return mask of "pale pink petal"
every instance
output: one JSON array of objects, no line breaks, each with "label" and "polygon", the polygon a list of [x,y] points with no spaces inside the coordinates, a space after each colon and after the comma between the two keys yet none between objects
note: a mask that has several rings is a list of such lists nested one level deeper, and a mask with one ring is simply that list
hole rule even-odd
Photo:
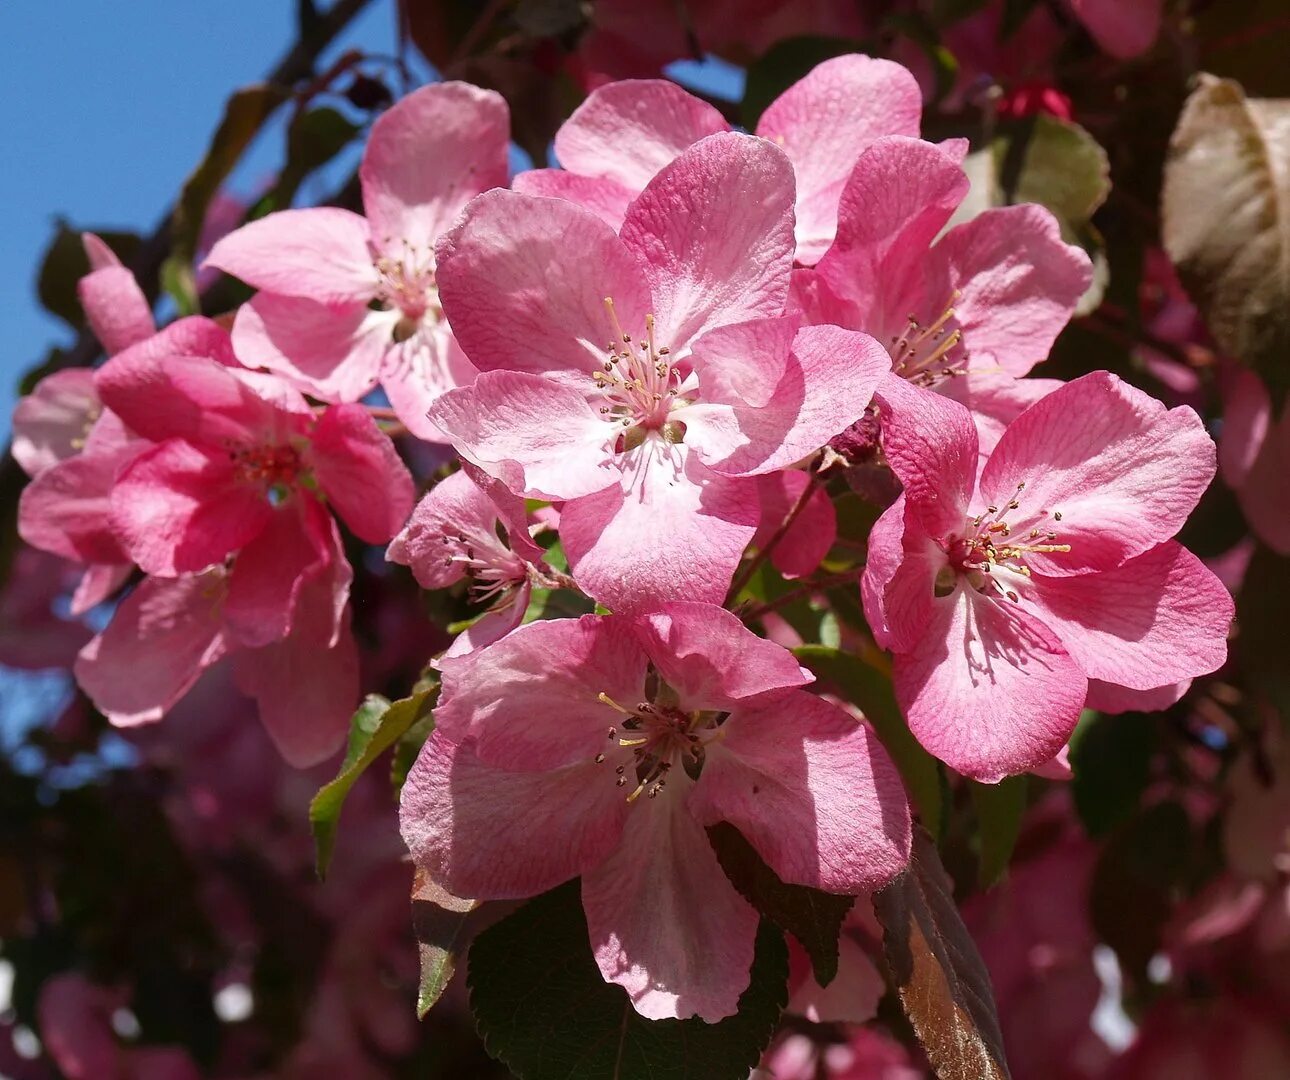
[{"label": "pale pink petal", "polygon": [[594,388],[590,375],[601,368],[615,333],[603,300],[611,296],[624,332],[640,336],[650,304],[649,286],[641,266],[604,221],[573,203],[499,191],[484,194],[470,204],[461,223],[442,238],[437,248],[439,297],[456,337],[471,362],[482,371],[506,368],[520,371],[585,373],[587,393]]},{"label": "pale pink petal", "polygon": [[324,401],[357,402],[377,384],[386,350],[390,347],[395,323],[399,317],[398,312],[370,310],[365,304],[325,305],[309,299],[262,293],[239,309],[233,327],[233,341],[238,355],[247,366],[263,368],[280,375],[301,390]]},{"label": "pale pink petal", "polygon": [[[643,699],[647,658],[638,639],[617,619],[586,615],[580,619],[542,620],[527,624],[489,646],[459,658],[440,660],[444,686],[436,712],[436,729],[449,739],[470,745],[480,760],[489,765],[523,771],[552,769],[590,760],[598,753],[615,747],[606,734],[622,720],[621,714],[600,699],[601,693],[629,709]],[[607,785],[614,784],[609,765],[605,767]]]},{"label": "pale pink petal", "polygon": [[139,456],[123,470],[111,492],[111,523],[127,553],[146,573],[168,575],[197,571],[217,563],[252,540],[265,526],[273,511],[262,490],[242,481],[227,453],[172,438]]},{"label": "pale pink petal", "polygon": [[436,238],[447,229],[470,199],[481,192],[506,185],[510,122],[506,103],[500,94],[462,82],[451,81],[424,86],[402,98],[376,121],[369,137],[360,172],[364,202],[373,241],[382,252],[400,258],[404,242],[418,257],[431,253]]},{"label": "pale pink petal", "polygon": [[969,409],[978,432],[979,454],[983,462],[992,453],[1007,426],[1028,407],[1063,385],[1061,380],[1036,378],[1016,378],[1003,372],[985,373],[970,370],[965,375],[942,381],[935,386],[936,391],[959,402]]},{"label": "pale pink petal", "polygon": [[[1073,771],[1069,761],[1069,744],[1067,744],[1050,760],[1030,770],[1030,774],[1047,779],[1066,782],[1073,779]],[[1090,679],[1090,690],[1093,684]],[[1086,704],[1089,708],[1094,707]]]},{"label": "pale pink petal", "polygon": [[498,641],[522,624],[531,598],[532,584],[527,578],[506,601],[504,605],[488,611],[459,633],[435,666],[441,666],[442,660],[462,656]]},{"label": "pale pink petal", "polygon": [[132,272],[124,268],[114,252],[97,235],[84,233],[81,240],[92,269],[77,282],[77,294],[92,329],[105,351],[110,356],[150,336],[156,330],[150,305]]},{"label": "pale pink petal", "polygon": [[376,296],[379,280],[369,243],[368,223],[358,214],[334,206],[280,210],[236,229],[215,243],[203,265],[216,267],[267,293],[311,299],[325,305],[364,304]]},{"label": "pale pink petal", "polygon": [[938,394],[915,387],[894,375],[880,382],[876,396],[881,405],[883,450],[892,469],[903,485],[907,504],[932,536],[944,535],[963,530],[974,488],[978,461],[978,435],[966,408]]},{"label": "pale pink petal", "polygon": [[338,634],[335,617],[333,585],[328,575],[307,583],[301,590],[289,636],[260,648],[238,650],[234,656],[234,671],[239,690],[256,699],[262,724],[284,759],[295,768],[305,768],[331,757],[343,744],[360,695],[358,651],[350,629],[348,609],[343,613]]},{"label": "pale pink petal", "polygon": [[906,505],[904,531],[900,561],[883,592],[882,603],[886,645],[895,652],[905,652],[919,648],[924,639],[929,624],[935,617],[937,575],[949,562],[941,545],[923,530],[912,510]]},{"label": "pale pink petal", "polygon": [[787,157],[769,141],[735,133],[722,133],[701,139],[658,173],[629,208],[621,230],[623,244],[640,259],[648,277],[657,323],[656,342],[677,352],[700,334],[721,325],[782,314],[787,298],[793,251],[793,172]]},{"label": "pale pink petal", "polygon": [[101,410],[99,398],[94,386],[94,374],[89,368],[72,368],[52,373],[39,381],[31,392],[19,399],[12,416],[12,454],[19,464],[30,477],[80,451],[91,426]]},{"label": "pale pink petal", "polygon": [[614,484],[599,492],[567,503],[562,510],[561,536],[575,581],[593,598],[618,612],[646,611],[680,598],[721,604],[742,554],[755,532],[759,511],[756,482],[748,478],[726,478],[707,469],[682,446],[670,446],[652,437],[636,450],[629,487]]},{"label": "pale pink petal", "polygon": [[892,135],[919,136],[923,95],[914,77],[900,64],[855,54],[826,60],[783,93],[764,111],[756,131],[783,148],[794,165],[797,187],[797,261],[812,266],[829,247],[836,232],[838,199],[859,154],[878,137]]},{"label": "pale pink petal", "polygon": [[82,246],[89,264],[91,272],[114,267],[122,267],[123,263],[108,244],[97,235],[91,232],[85,232],[81,234]]},{"label": "pale pink petal", "polygon": [[[526,562],[536,564],[544,560],[544,551],[532,538],[530,531],[530,517],[524,500],[509,490],[501,481],[468,462],[462,462],[462,469],[480,489],[484,491],[495,506],[498,517],[505,528],[507,544],[513,552]],[[559,525],[558,512],[549,506],[531,515],[535,522],[541,519],[544,512],[553,516],[549,522],[549,527],[558,531]]]},{"label": "pale pink petal", "polygon": [[900,567],[904,556],[905,502],[903,493],[878,519],[871,529],[868,539],[864,572],[861,582],[861,594],[865,618],[878,645],[883,648],[890,648],[892,640],[885,611],[885,596],[887,588]]},{"label": "pale pink petal", "polygon": [[609,454],[610,442],[618,433],[593,410],[584,397],[551,378],[524,372],[494,371],[482,373],[471,387],[445,392],[430,408],[430,418],[465,459],[504,482],[515,493],[543,499],[572,499],[603,490],[617,480],[618,468]]},{"label": "pale pink petal", "polygon": [[784,373],[766,405],[751,409],[739,403],[714,403],[705,394],[699,403],[674,414],[686,427],[686,441],[711,469],[729,476],[765,473],[790,466],[815,451],[862,416],[876,388],[890,370],[890,359],[884,347],[867,335],[833,326],[802,327],[795,335]]},{"label": "pale pink petal", "polygon": [[998,369],[1019,377],[1048,356],[1054,340],[1067,323],[1092,279],[1092,264],[1081,248],[1063,243],[1057,221],[1046,208],[1033,204],[988,209],[973,219],[952,229],[934,246],[925,261],[924,299],[937,311],[951,305],[973,370],[989,372]]},{"label": "pale pink petal", "polygon": [[608,859],[582,877],[582,896],[592,948],[605,981],[624,986],[637,1012],[650,1019],[699,1017],[711,1023],[736,1012],[739,996],[748,986],[759,915],[729,884],[716,859],[703,829],[685,809],[679,790],[668,789],[661,797],[639,804],[626,823],[621,843]]},{"label": "pale pink petal", "polygon": [[465,572],[463,564],[455,558],[455,537],[490,536],[499,517],[497,507],[484,491],[463,470],[441,480],[418,503],[406,525],[389,544],[386,555],[388,561],[409,567],[421,587],[429,590],[446,588],[462,578]]},{"label": "pale pink petal", "polygon": [[390,348],[384,356],[381,374],[381,383],[397,416],[415,437],[431,442],[446,442],[445,436],[428,418],[429,407],[447,390],[471,385],[479,373],[467,358],[444,322],[430,328],[422,328],[409,339]]},{"label": "pale pink petal", "polygon": [[455,895],[484,899],[524,898],[543,892],[602,863],[619,842],[630,808],[610,773],[589,758],[549,771],[510,772],[483,764],[465,747],[457,746],[435,730],[410,771],[400,797],[401,832],[415,863]]},{"label": "pale pink petal", "polygon": [[1014,606],[986,599],[961,586],[952,596],[938,600],[922,641],[910,652],[897,652],[893,658],[893,683],[912,732],[929,751],[962,774],[984,782],[995,782],[1005,776],[1025,772],[1050,760],[1067,741],[1077,721],[1086,696],[1087,679],[1053,633]]},{"label": "pale pink petal", "polygon": [[790,364],[790,353],[801,322],[799,318],[778,316],[717,327],[693,342],[689,362],[700,379],[700,401],[761,408],[771,403]]},{"label": "pale pink petal", "polygon": [[371,415],[359,404],[328,406],[313,430],[307,453],[307,461],[328,501],[355,535],[368,543],[381,544],[388,542],[405,523],[413,507],[414,489],[412,478],[389,437],[379,429]]},{"label": "pale pink petal", "polygon": [[1192,682],[1191,678],[1146,690],[1134,690],[1095,679],[1090,679],[1086,708],[1110,714],[1129,712],[1156,712],[1169,708],[1185,695]]},{"label": "pale pink petal", "polygon": [[79,454],[44,470],[21,493],[18,509],[18,534],[33,547],[79,562],[94,563],[119,563],[129,561],[111,525],[109,518],[109,496],[119,471],[127,464],[135,450],[115,454]]},{"label": "pale pink petal", "polygon": [[[794,991],[786,1008],[787,1012],[804,1017],[814,1023],[829,1024],[833,1023],[862,1024],[876,1017],[879,1002],[886,992],[886,982],[867,952],[850,936],[844,932],[838,943],[839,960],[837,974],[827,987],[821,988],[809,974],[805,982]],[[903,1077],[891,1077],[890,1080],[907,1080]]]},{"label": "pale pink petal", "polygon": [[775,694],[737,708],[723,727],[725,738],[709,748],[701,776],[686,804],[704,826],[725,820],[736,827],[783,882],[853,895],[883,887],[907,865],[911,840],[909,808],[899,774],[874,734],[838,707],[803,691]]},{"label": "pale pink petal", "polygon": [[1220,581],[1199,559],[1176,542],[1167,541],[1111,570],[1067,577],[1032,576],[1033,588],[1026,593],[1041,620],[1059,636],[1066,649],[1089,677],[1138,690],[1149,690],[1216,670],[1227,658],[1226,640],[1234,609],[1232,598]]},{"label": "pale pink petal", "polygon": [[118,606],[112,621],[102,633],[83,648],[73,670],[78,683],[95,704],[114,724],[126,726],[158,720],[195,684],[202,671],[219,660],[226,648],[221,631],[221,607],[226,587],[222,571],[171,579],[145,578]]},{"label": "pale pink petal", "polygon": [[1237,491],[1239,502],[1252,531],[1267,545],[1282,555],[1290,554],[1290,483],[1286,482],[1290,474],[1290,408],[1286,408],[1275,424],[1269,424],[1265,440]]},{"label": "pale pink petal", "polygon": [[1262,378],[1242,366],[1226,372],[1227,378],[1223,385],[1224,395],[1223,423],[1218,446],[1219,468],[1224,479],[1230,487],[1239,492],[1245,483],[1251,468],[1266,440],[1272,423],[1272,401]]},{"label": "pale pink petal", "polygon": [[1015,499],[1021,506],[1008,517],[1014,536],[1033,527],[1058,535],[1055,543],[1071,545],[1071,552],[1037,553],[1026,558],[1032,569],[1045,574],[1064,574],[1111,568],[1175,535],[1197,503],[1215,473],[1215,448],[1200,419],[1188,406],[1169,409],[1159,401],[1107,372],[1094,372],[1069,383],[1038,401],[1009,426],[980,476],[981,499],[1000,507]]},{"label": "pale pink petal", "polygon": [[[824,487],[819,485],[811,495],[793,523],[771,550],[770,561],[784,578],[791,580],[807,576],[816,570],[835,542],[837,535],[836,514],[833,503]],[[808,473],[790,469],[758,477],[758,488],[761,504],[760,526],[751,543],[761,549],[777,531],[799,499],[810,481]]]},{"label": "pale pink petal", "polygon": [[71,597],[69,611],[73,617],[81,616],[112,596],[128,581],[133,572],[134,566],[128,562],[111,564],[101,563],[87,566]]},{"label": "pale pink petal", "polygon": [[540,197],[562,199],[576,204],[593,213],[616,231],[621,225],[628,206],[639,192],[624,186],[616,180],[605,177],[589,177],[558,169],[533,169],[517,174],[512,183],[512,190],[521,194]]},{"label": "pale pink petal", "polygon": [[1164,0],[1065,0],[1066,4],[1085,27],[1103,51],[1118,59],[1130,59],[1147,51],[1155,41],[1160,28]]}]

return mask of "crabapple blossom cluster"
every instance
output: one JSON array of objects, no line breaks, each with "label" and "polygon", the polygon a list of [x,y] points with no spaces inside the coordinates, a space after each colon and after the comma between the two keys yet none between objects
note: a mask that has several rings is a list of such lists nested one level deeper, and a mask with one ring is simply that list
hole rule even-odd
[{"label": "crabapple blossom cluster", "polygon": [[[853,898],[890,884],[911,858],[911,810],[898,769],[869,721],[816,691],[794,648],[810,643],[779,611],[792,600],[864,611],[836,635],[840,649],[889,674],[909,732],[944,765],[985,784],[1037,769],[1059,773],[1080,711],[1160,708],[1224,662],[1232,602],[1219,578],[1175,539],[1216,471],[1216,449],[1199,418],[1099,371],[1068,382],[1032,376],[1092,282],[1092,265],[1042,206],[1018,205],[964,213],[966,141],[920,138],[921,89],[911,72],[891,61],[852,54],[823,62],[771,104],[752,133],[734,130],[716,109],[667,80],[625,80],[596,88],[555,135],[556,167],[507,174],[509,115],[499,94],[454,81],[413,91],[373,123],[360,170],[363,214],[335,207],[278,210],[215,243],[206,262],[257,290],[231,317],[187,317],[157,331],[139,288],[102,242],[89,235],[81,302],[110,359],[45,378],[15,412],[15,455],[30,475],[19,522],[27,543],[85,567],[72,610],[115,607],[75,664],[78,684],[114,725],[159,721],[212,665],[227,663],[284,758],[305,767],[337,751],[362,690],[350,598],[355,573],[395,573],[361,554],[367,544],[468,609],[451,645],[426,663],[438,691],[433,728],[401,790],[402,835],[420,872],[453,895],[479,901],[528,899],[578,877],[595,966],[648,1019],[732,1016],[749,984],[760,911],[727,877],[706,830],[733,825],[782,884]],[[866,533],[845,535],[838,507],[850,476],[882,474]],[[860,950],[843,951],[845,986],[877,977]],[[1276,468],[1269,449],[1240,458],[1248,474]],[[796,999],[821,1016],[823,988],[810,984]]]}]

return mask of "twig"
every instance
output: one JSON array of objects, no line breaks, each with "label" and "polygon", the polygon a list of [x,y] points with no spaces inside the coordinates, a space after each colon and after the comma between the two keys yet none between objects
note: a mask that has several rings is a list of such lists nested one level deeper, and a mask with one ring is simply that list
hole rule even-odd
[{"label": "twig", "polygon": [[759,567],[784,537],[800,515],[820,485],[821,478],[819,473],[811,472],[809,481],[783,521],[767,541],[756,553],[732,585],[727,598],[727,605],[733,601],[747,585]]},{"label": "twig", "polygon": [[746,619],[754,619],[785,606],[805,596],[843,584],[854,584],[862,572],[862,567],[845,572],[829,575],[825,577],[806,581],[796,588],[778,597],[742,611],[741,616]]}]

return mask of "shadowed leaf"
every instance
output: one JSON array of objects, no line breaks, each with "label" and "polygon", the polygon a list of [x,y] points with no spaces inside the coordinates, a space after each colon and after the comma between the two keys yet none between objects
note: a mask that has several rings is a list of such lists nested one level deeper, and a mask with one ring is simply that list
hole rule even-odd
[{"label": "shadowed leaf", "polygon": [[970,783],[970,790],[977,814],[980,836],[979,863],[979,882],[983,889],[995,884],[1006,870],[1019,834],[1027,796],[1027,777],[1022,775],[1007,778],[996,784]]},{"label": "shadowed leaf", "polygon": [[447,892],[419,868],[415,875],[411,897],[413,931],[418,945],[420,972],[416,1012],[419,1020],[437,1003],[455,973],[458,961],[463,957],[475,936],[514,908],[514,904],[502,901],[484,902],[457,897]]}]

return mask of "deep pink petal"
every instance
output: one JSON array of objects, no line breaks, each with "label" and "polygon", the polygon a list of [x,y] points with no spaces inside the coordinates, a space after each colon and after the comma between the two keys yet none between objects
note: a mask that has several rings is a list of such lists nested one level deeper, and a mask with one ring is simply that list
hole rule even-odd
[{"label": "deep pink petal", "polygon": [[597,87],[561,127],[553,141],[556,155],[563,169],[588,177],[609,178],[637,195],[653,177],[691,145],[706,136],[730,130],[722,115],[713,107],[668,80],[624,80]]},{"label": "deep pink petal", "polygon": [[375,544],[387,543],[405,523],[413,507],[414,489],[412,478],[390,439],[361,404],[328,406],[314,428],[307,453],[307,460],[324,494],[348,527],[362,540]]},{"label": "deep pink petal", "polygon": [[289,297],[308,298],[323,304],[365,304],[377,294],[379,280],[369,242],[368,223],[359,215],[336,206],[280,210],[238,228],[219,240],[212,248],[203,265],[214,266],[260,290]]},{"label": "deep pink petal", "polygon": [[1020,505],[1009,518],[1015,536],[1032,527],[1057,534],[1057,543],[1071,545],[1071,552],[1027,556],[1027,561],[1036,572],[1060,574],[1112,568],[1176,535],[1215,473],[1215,447],[1199,417],[1187,406],[1169,410],[1161,402],[1107,372],[1094,372],[1071,382],[1041,399],[1009,426],[981,475],[980,488],[982,500],[1001,507],[1015,498]]},{"label": "deep pink petal", "polygon": [[1056,219],[1042,206],[1029,204],[991,209],[952,229],[933,247],[925,266],[924,298],[939,311],[942,300],[950,301],[973,370],[999,369],[1016,376],[1024,375],[1037,363],[1046,358],[1058,334],[1064,328],[1092,280],[1092,264],[1081,248],[1063,242]]},{"label": "deep pink petal", "polygon": [[611,296],[625,333],[641,335],[650,305],[649,286],[641,266],[604,221],[573,203],[499,191],[484,194],[470,204],[461,223],[438,243],[438,282],[442,304],[459,343],[472,363],[482,371],[506,368],[522,371],[585,372],[588,393],[593,386],[589,375],[601,367],[614,334],[603,300]]},{"label": "deep pink petal", "polygon": [[893,375],[880,382],[876,395],[881,404],[883,449],[893,471],[903,484],[908,506],[931,535],[939,536],[962,531],[975,484],[978,460],[978,437],[970,415],[963,406],[940,395],[917,388]]},{"label": "deep pink petal", "polygon": [[522,624],[531,599],[532,583],[526,579],[503,604],[488,611],[459,633],[439,660],[440,667],[442,660],[465,655],[500,640]]},{"label": "deep pink petal", "polygon": [[790,364],[790,353],[801,322],[798,318],[777,316],[717,327],[695,340],[689,360],[700,380],[700,401],[761,408],[772,402]]},{"label": "deep pink petal", "polygon": [[358,401],[376,385],[386,351],[390,346],[398,312],[372,311],[363,303],[330,306],[308,299],[262,293],[239,309],[233,328],[233,340],[239,357],[249,366],[264,368],[279,375],[304,392],[325,401]]},{"label": "deep pink petal", "polygon": [[1053,633],[1019,609],[982,598],[961,587],[951,596],[938,600],[924,638],[911,652],[897,652],[893,658],[893,685],[912,732],[928,750],[962,774],[986,783],[1029,770],[1051,759],[1067,741],[1077,721],[1086,696],[1087,679]]},{"label": "deep pink petal", "polygon": [[80,451],[91,426],[101,409],[92,371],[87,368],[71,368],[53,373],[40,380],[31,392],[19,399],[12,416],[12,454],[30,477]]},{"label": "deep pink petal", "polygon": [[96,563],[120,563],[128,560],[109,519],[110,493],[119,473],[144,444],[137,443],[118,453],[81,453],[48,468],[28,484],[20,496],[18,512],[18,533],[32,547],[79,562]]},{"label": "deep pink petal", "polygon": [[[629,709],[643,699],[647,656],[630,628],[613,618],[586,616],[579,619],[542,620],[527,624],[489,646],[459,658],[440,660],[444,686],[436,712],[436,728],[448,739],[469,744],[483,763],[513,770],[538,771],[573,765],[614,747],[606,733],[621,721],[621,714],[600,700],[601,693]],[[605,766],[606,784],[614,784],[610,768]]]},{"label": "deep pink petal", "polygon": [[754,634],[735,615],[711,603],[674,602],[637,620],[637,633],[659,676],[678,693],[682,710],[731,710],[747,699],[771,690],[802,687],[814,679],[787,650]]},{"label": "deep pink petal", "polygon": [[831,326],[808,326],[796,332],[782,378],[766,404],[757,408],[701,402],[676,414],[687,427],[686,440],[712,470],[728,475],[749,475],[785,468],[814,452],[861,417],[890,367],[889,355],[878,342],[864,334]]},{"label": "deep pink petal", "polygon": [[721,325],[780,315],[786,304],[793,252],[793,173],[787,157],[770,142],[738,133],[722,133],[700,140],[658,173],[628,210],[620,233],[625,246],[639,257],[648,277],[657,323],[656,342],[678,352],[701,333]]},{"label": "deep pink petal", "polygon": [[936,391],[959,402],[969,409],[978,432],[979,454],[983,462],[993,451],[1007,426],[1031,405],[1064,384],[1058,379],[1016,378],[1003,372],[985,373],[970,371],[965,375],[942,381],[936,385]]},{"label": "deep pink petal", "polygon": [[215,320],[202,316],[186,316],[175,320],[145,339],[127,349],[120,355],[138,360],[143,358],[162,359],[171,356],[195,356],[210,359],[227,366],[240,366],[238,359],[234,356],[231,336],[228,330]]},{"label": "deep pink petal", "polygon": [[[784,578],[791,580],[804,577],[814,572],[831,549],[837,537],[836,514],[833,503],[825,489],[820,485],[812,493],[798,516],[771,551],[770,561]],[[761,549],[776,532],[798,501],[810,481],[808,474],[800,470],[789,469],[758,477],[758,488],[761,504],[760,526],[751,543]]]},{"label": "deep pink petal", "polygon": [[619,842],[629,806],[604,769],[588,759],[547,771],[510,772],[482,764],[467,747],[457,746],[436,729],[409,774],[400,797],[401,832],[415,862],[453,894],[483,899],[524,898],[543,892],[602,863]]},{"label": "deep pink petal", "polygon": [[226,648],[221,631],[221,607],[226,587],[222,571],[173,579],[146,578],[120,603],[109,626],[83,649],[74,667],[77,682],[100,710],[116,725],[126,726],[158,720],[194,685],[203,670],[219,660]]},{"label": "deep pink petal", "polygon": [[139,456],[122,471],[111,494],[111,523],[127,553],[146,573],[168,575],[197,571],[217,563],[252,540],[266,525],[273,511],[263,491],[241,480],[228,453],[172,438]]},{"label": "deep pink petal", "polygon": [[1089,677],[1138,690],[1147,690],[1214,671],[1227,659],[1226,640],[1235,608],[1230,595],[1215,575],[1195,556],[1174,541],[1167,541],[1115,568],[1101,572],[1065,577],[1032,576],[1033,588],[1028,594],[1040,619],[1058,635],[1066,649]]},{"label": "deep pink petal", "polygon": [[652,438],[638,448],[627,487],[616,483],[597,493],[568,502],[561,513],[561,536],[574,578],[589,595],[617,612],[647,611],[671,600],[686,599],[721,604],[741,555],[754,534],[759,512],[756,483],[749,478],[726,478],[707,469],[681,446],[672,447]]},{"label": "deep pink petal", "polygon": [[81,616],[112,596],[130,579],[134,569],[131,563],[114,563],[112,564],[92,564],[87,566],[71,597],[69,612],[73,617]]},{"label": "deep pink petal", "polygon": [[759,917],[754,909],[734,890],[718,864],[704,831],[682,804],[680,791],[669,791],[662,797],[638,804],[627,821],[621,843],[605,862],[582,876],[582,894],[592,948],[603,977],[625,988],[637,1012],[650,1019],[698,1016],[711,1023],[736,1012],[739,996],[748,985]]},{"label": "deep pink petal", "polygon": [[384,254],[400,257],[404,241],[418,258],[428,258],[439,235],[446,231],[466,203],[482,191],[506,185],[510,114],[500,94],[456,80],[426,85],[402,98],[376,121],[369,137],[360,172],[364,202],[373,241]]},{"label": "deep pink petal", "polygon": [[77,294],[92,329],[108,356],[113,355],[149,337],[156,330],[151,307],[132,273],[123,267],[117,266],[95,270],[80,279],[77,285]]},{"label": "deep pink petal", "polygon": [[445,442],[444,434],[428,419],[429,407],[447,390],[471,385],[479,373],[467,358],[444,322],[432,328],[424,328],[405,341],[395,345],[385,353],[381,373],[381,383],[399,420],[418,438],[432,442]]},{"label": "deep pink petal", "polygon": [[900,64],[861,55],[846,55],[824,61],[777,98],[762,115],[756,133],[782,146],[794,165],[797,187],[797,261],[812,266],[830,245],[836,232],[838,199],[859,154],[874,140],[886,135],[919,136],[923,95],[914,76]]},{"label": "deep pink petal", "polygon": [[1066,4],[1085,27],[1103,51],[1118,59],[1130,59],[1148,50],[1154,42],[1159,32],[1164,0],[1065,0]]},{"label": "deep pink petal", "polygon": [[786,882],[851,895],[880,888],[897,875],[908,863],[911,835],[909,808],[898,772],[873,733],[835,705],[802,691],[772,695],[736,709],[725,724],[726,738],[709,748],[701,777],[687,803],[704,826],[725,820],[736,827],[780,878]]},{"label": "deep pink petal", "polygon": [[1147,690],[1134,690],[1095,679],[1090,679],[1086,708],[1112,714],[1128,712],[1157,712],[1168,708],[1180,700],[1190,687],[1192,680],[1188,679]]}]

